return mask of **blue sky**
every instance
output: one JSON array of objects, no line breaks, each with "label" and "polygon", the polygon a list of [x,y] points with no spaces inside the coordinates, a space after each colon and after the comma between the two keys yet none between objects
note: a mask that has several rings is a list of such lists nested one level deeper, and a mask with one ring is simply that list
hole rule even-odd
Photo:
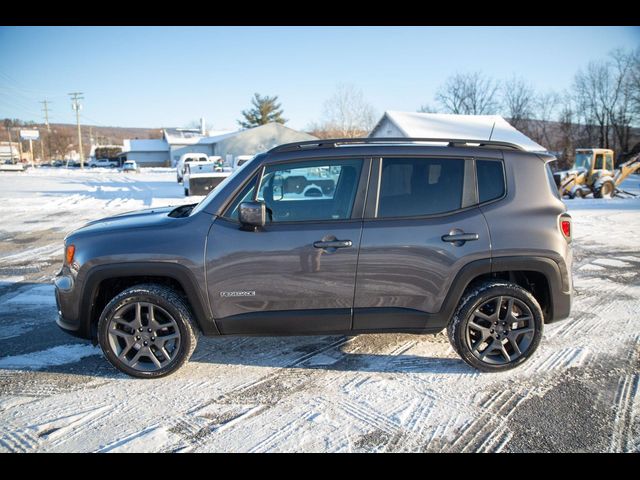
[{"label": "blue sky", "polygon": [[41,121],[40,100],[51,100],[51,122],[76,122],[67,92],[84,91],[83,122],[101,125],[155,127],[184,125],[204,115],[213,128],[236,128],[241,109],[247,108],[254,92],[279,96],[290,127],[302,129],[321,117],[324,103],[341,83],[353,84],[362,90],[366,98],[380,114],[385,110],[415,111],[424,103],[435,104],[434,93],[447,77],[457,72],[480,71],[498,79],[505,79],[515,74],[523,76],[539,90],[568,88],[576,71],[592,60],[603,58],[614,48],[635,48],[640,46],[640,27],[267,27],[0,27],[0,116]]}]

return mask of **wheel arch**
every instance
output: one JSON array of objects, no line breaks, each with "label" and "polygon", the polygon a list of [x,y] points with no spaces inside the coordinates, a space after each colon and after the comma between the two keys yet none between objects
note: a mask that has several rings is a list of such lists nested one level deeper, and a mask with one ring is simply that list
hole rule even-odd
[{"label": "wheel arch", "polygon": [[219,332],[206,302],[192,273],[183,265],[160,262],[152,263],[136,262],[94,266],[86,275],[80,304],[81,328],[85,333],[87,338],[91,338],[95,342],[97,337],[96,332],[97,322],[104,306],[116,295],[125,289],[134,285],[145,283],[156,283],[171,286],[184,296],[202,332],[206,335],[217,335]]},{"label": "wheel arch", "polygon": [[571,305],[566,305],[566,298],[568,294],[563,293],[565,283],[563,273],[557,262],[551,258],[536,256],[510,256],[474,261],[462,268],[456,277],[446,298],[442,310],[445,318],[451,318],[457,306],[467,291],[479,282],[489,280],[508,280],[521,286],[532,293],[543,309],[546,323],[568,316],[568,310]]}]

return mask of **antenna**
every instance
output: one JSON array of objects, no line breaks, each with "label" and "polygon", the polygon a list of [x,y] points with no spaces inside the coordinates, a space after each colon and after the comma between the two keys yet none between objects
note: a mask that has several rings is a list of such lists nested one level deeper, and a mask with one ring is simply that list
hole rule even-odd
[{"label": "antenna", "polygon": [[494,120],[492,127],[490,135],[488,140],[490,141],[492,137],[493,132],[495,127],[496,122]]}]

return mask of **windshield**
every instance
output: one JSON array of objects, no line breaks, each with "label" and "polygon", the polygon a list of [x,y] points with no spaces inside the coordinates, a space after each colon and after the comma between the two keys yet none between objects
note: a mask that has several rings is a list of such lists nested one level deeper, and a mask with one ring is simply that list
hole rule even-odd
[{"label": "windshield", "polygon": [[589,170],[590,168],[592,156],[592,152],[577,152],[575,159],[573,169],[580,170]]},{"label": "windshield", "polygon": [[256,157],[254,157],[249,161],[248,161],[241,166],[234,172],[227,177],[212,190],[208,193],[206,197],[199,202],[193,210],[191,214],[195,214],[201,211],[217,193],[224,189],[229,182],[244,170],[251,164]]}]

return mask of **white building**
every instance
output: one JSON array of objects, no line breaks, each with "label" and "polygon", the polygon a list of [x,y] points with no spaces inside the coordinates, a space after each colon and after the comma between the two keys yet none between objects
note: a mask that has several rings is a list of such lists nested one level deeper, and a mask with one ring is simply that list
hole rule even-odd
[{"label": "white building", "polygon": [[20,156],[19,147],[17,142],[12,142],[11,145],[8,141],[0,142],[0,163],[4,163],[4,162],[9,160],[14,163],[20,161]]},{"label": "white building", "polygon": [[546,149],[513,127],[502,117],[498,115],[467,115],[422,113],[391,111],[386,111],[371,132],[368,137],[398,137],[482,140],[491,140],[509,142],[520,146],[528,151],[546,151]]},{"label": "white building", "polygon": [[168,166],[170,161],[169,152],[169,147],[165,139],[125,139],[123,142],[123,150],[118,158],[123,162],[127,160],[133,160],[142,166]]},{"label": "white building", "polygon": [[201,144],[210,146],[209,155],[221,156],[229,166],[233,164],[234,158],[238,156],[251,155],[266,151],[279,145],[301,141],[318,140],[315,136],[289,128],[279,123],[274,122],[252,128],[210,137],[201,140]]},{"label": "white building", "polygon": [[314,136],[287,127],[275,122],[245,130],[231,131],[212,131],[206,132],[204,128],[204,119],[200,129],[174,128],[163,128],[163,139],[124,140],[123,152],[119,157],[120,161],[135,160],[140,166],[175,166],[184,153],[200,153],[210,156],[221,156],[229,166],[233,165],[234,157],[247,155],[251,156],[285,143],[312,140],[318,140]]}]

